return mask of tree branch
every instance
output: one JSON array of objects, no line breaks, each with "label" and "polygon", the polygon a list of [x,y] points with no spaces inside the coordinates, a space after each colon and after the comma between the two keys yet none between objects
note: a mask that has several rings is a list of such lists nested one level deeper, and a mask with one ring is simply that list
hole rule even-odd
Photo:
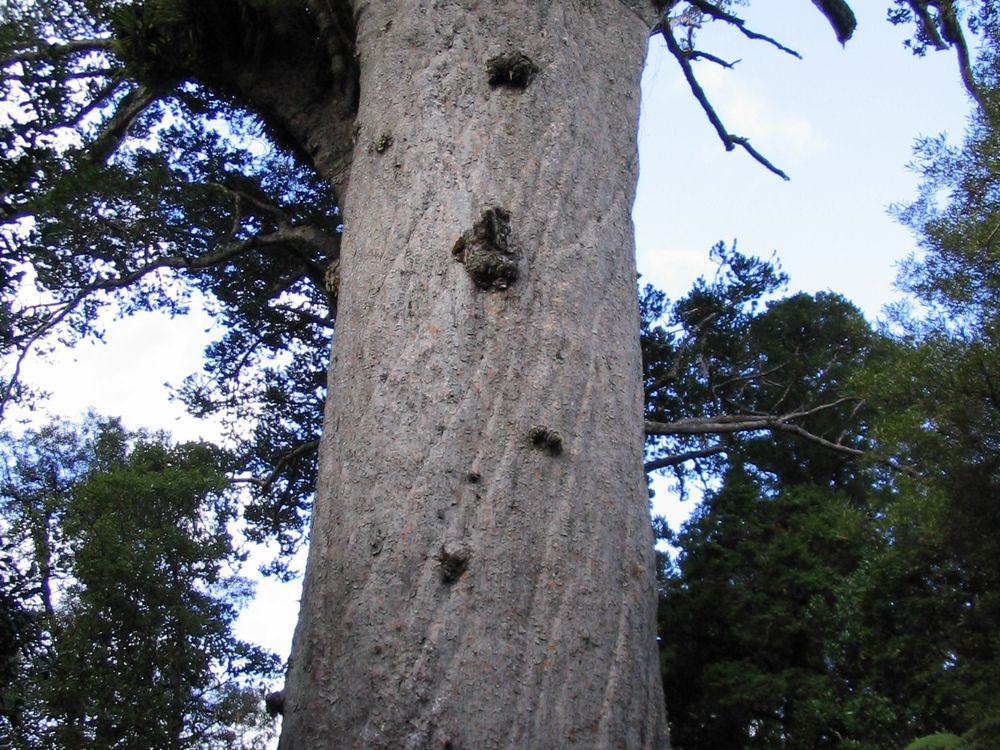
[{"label": "tree branch", "polygon": [[763,41],[772,45],[778,49],[799,59],[802,57],[798,52],[783,45],[773,38],[769,36],[755,32],[747,28],[745,20],[727,12],[705,0],[687,0],[688,4],[717,20],[721,20],[735,27],[747,38],[758,41]]},{"label": "tree branch", "polygon": [[670,455],[644,463],[644,471],[647,473],[669,467],[675,466],[688,461],[720,454],[727,452],[727,448],[721,445],[717,445],[708,448],[690,451],[683,453]]},{"label": "tree branch", "polygon": [[[945,50],[949,47],[955,47],[961,77],[965,88],[981,109],[985,109],[985,100],[975,79],[967,43],[952,0],[906,0],[913,13],[920,31],[929,44],[938,50]],[[936,11],[936,17],[929,12],[931,7]]]},{"label": "tree branch", "polygon": [[128,131],[137,118],[158,97],[153,91],[144,85],[140,85],[124,97],[120,103],[115,113],[105,126],[91,147],[91,154],[93,159],[98,162],[104,162],[118,149],[127,135]]},{"label": "tree branch", "polygon": [[857,25],[856,18],[852,10],[844,0],[813,0],[814,3],[827,19],[835,31],[838,41],[843,45],[853,34]]},{"label": "tree branch", "polygon": [[687,54],[689,59],[694,60],[703,59],[707,60],[727,69],[734,69],[735,67],[741,60],[738,59],[730,62],[710,53],[692,49]]},{"label": "tree branch", "polygon": [[829,440],[807,430],[793,422],[855,399],[843,398],[803,411],[793,412],[778,416],[772,415],[721,415],[710,417],[685,419],[667,423],[651,421],[645,422],[645,431],[647,436],[726,434],[761,431],[782,432],[793,434],[805,440],[830,450],[855,457],[864,456],[864,451]]},{"label": "tree branch", "polygon": [[290,217],[285,211],[275,204],[258,194],[256,194],[214,181],[208,181],[203,183],[206,187],[211,188],[246,201],[259,209],[265,213],[269,214],[280,222],[286,224],[290,224]]},{"label": "tree branch", "polygon": [[258,247],[301,239],[295,227],[285,231],[280,230],[266,235],[253,237],[236,243],[232,243],[192,260],[181,256],[168,256],[157,259],[130,272],[114,277],[99,277],[82,287],[67,300],[57,303],[59,307],[46,317],[32,330],[12,343],[19,349],[12,374],[3,387],[3,391],[0,395],[0,421],[19,381],[21,369],[28,354],[43,337],[57,327],[89,297],[97,292],[114,291],[131,286],[149,274],[162,269],[181,269],[191,271],[202,270],[225,262]]},{"label": "tree branch", "polygon": [[789,177],[750,145],[748,139],[730,134],[714,109],[695,75],[690,62],[690,54],[681,48],[674,35],[668,18],[665,17],[654,29],[654,33],[661,33],[670,52],[679,64],[692,92],[719,136],[727,151],[732,151],[736,146],[740,146],[757,161],[770,171],[787,181]]},{"label": "tree branch", "polygon": [[109,51],[113,49],[113,40],[109,38],[95,38],[91,39],[70,40],[65,42],[38,46],[11,53],[0,59],[0,67],[5,67],[9,65],[21,62],[33,62],[67,56],[79,52],[86,52]]},{"label": "tree branch", "polygon": [[63,128],[74,128],[80,125],[84,118],[105,104],[125,82],[120,76],[113,76],[106,86],[94,96],[95,97],[81,107],[75,114],[64,120],[52,123],[47,127],[50,129]]},{"label": "tree branch", "polygon": [[239,476],[230,478],[230,482],[252,484],[267,492],[280,475],[281,470],[289,463],[302,455],[318,449],[320,441],[316,439],[300,444],[282,455],[266,478],[261,478],[250,476]]}]

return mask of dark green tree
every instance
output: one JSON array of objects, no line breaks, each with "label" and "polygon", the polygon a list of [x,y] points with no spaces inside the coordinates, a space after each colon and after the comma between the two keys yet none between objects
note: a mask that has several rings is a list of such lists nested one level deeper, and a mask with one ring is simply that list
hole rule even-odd
[{"label": "dark green tree", "polygon": [[809,476],[825,474],[832,483],[842,468],[863,453],[863,442],[847,428],[856,421],[861,399],[849,384],[849,375],[871,352],[876,338],[856,308],[837,294],[797,295],[768,302],[788,281],[774,263],[745,255],[720,243],[710,252],[719,269],[713,279],[699,278],[686,296],[671,305],[659,291],[647,286],[641,300],[646,403],[647,471],[672,468],[679,480],[692,475],[719,476],[732,457],[759,464],[760,471],[789,475],[797,465]]},{"label": "dark green tree", "polygon": [[857,569],[879,538],[873,519],[873,476],[858,459],[870,448],[861,397],[851,378],[877,353],[881,342],[855,307],[834,293],[774,298],[786,280],[773,264],[718,246],[712,251],[720,269],[713,280],[699,279],[690,293],[667,309],[663,297],[648,288],[644,296],[646,357],[647,415],[663,435],[651,438],[649,468],[669,467],[681,482],[697,475],[709,490],[682,532],[668,535],[679,553],[675,562],[666,557],[661,588],[660,633],[666,694],[673,741],[678,748],[829,748],[859,732],[849,713],[851,689],[836,668],[834,644],[840,628],[838,586]]},{"label": "dark green tree", "polygon": [[898,283],[909,296],[910,304],[897,306],[889,322],[897,343],[893,355],[866,378],[871,399],[883,405],[882,416],[873,427],[881,449],[912,471],[897,478],[897,498],[886,517],[891,543],[882,559],[872,568],[873,590],[856,610],[867,649],[860,654],[872,680],[891,688],[913,719],[930,722],[929,730],[963,737],[960,747],[990,748],[1000,743],[1000,643],[996,635],[1000,614],[1000,577],[995,561],[1000,555],[1000,331],[1000,252],[996,240],[1000,217],[998,166],[1000,162],[1000,28],[995,15],[981,28],[986,41],[974,70],[981,83],[979,102],[961,147],[950,147],[942,137],[920,141],[915,166],[924,178],[916,201],[895,208],[899,219],[914,231],[920,250],[904,264]]},{"label": "dark green tree", "polygon": [[809,483],[785,486],[780,492],[765,492],[751,473],[738,466],[727,471],[721,488],[707,495],[677,538],[678,560],[668,567],[663,583],[660,626],[665,689],[674,747],[681,749],[880,747],[876,744],[850,743],[858,734],[851,686],[836,669],[830,647],[838,633],[837,592],[842,579],[855,571],[876,536],[868,515],[848,493]]},{"label": "dark green tree", "polygon": [[15,657],[17,668],[4,693],[11,708],[0,728],[9,746],[29,748],[135,748],[238,747],[265,733],[261,681],[276,674],[277,658],[234,637],[231,629],[239,607],[252,593],[248,583],[230,571],[240,560],[230,533],[237,500],[224,476],[226,456],[206,444],[170,445],[163,435],[126,433],[117,422],[91,419],[81,428],[58,423],[7,441],[0,495],[3,527],[21,559],[28,561],[37,596],[18,598],[19,608],[30,616],[36,630],[32,642],[22,645]]}]

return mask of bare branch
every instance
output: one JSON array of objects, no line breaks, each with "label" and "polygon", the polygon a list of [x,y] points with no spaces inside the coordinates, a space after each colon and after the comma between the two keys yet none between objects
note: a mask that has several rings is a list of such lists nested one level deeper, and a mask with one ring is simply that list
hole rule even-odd
[{"label": "bare branch", "polygon": [[782,431],[794,434],[810,442],[833,451],[856,457],[865,455],[863,450],[849,447],[839,443],[835,443],[812,433],[797,425],[782,422],[778,422],[771,428],[777,431]]},{"label": "bare branch", "polygon": [[32,62],[68,56],[80,52],[88,52],[109,51],[113,49],[112,39],[108,38],[72,40],[60,43],[38,46],[11,53],[0,59],[0,68],[20,62]]},{"label": "bare branch", "polygon": [[683,435],[732,434],[746,432],[764,431],[789,433],[833,451],[856,457],[864,455],[863,451],[819,436],[796,424],[794,420],[799,420],[856,399],[846,397],[805,410],[779,415],[719,415],[711,417],[684,419],[667,423],[650,421],[645,422],[645,435]]},{"label": "bare branch", "polygon": [[772,45],[778,49],[797,58],[801,59],[801,55],[794,50],[783,45],[770,36],[755,32],[747,28],[745,20],[727,12],[705,0],[687,0],[690,5],[717,20],[721,20],[735,27],[745,36],[753,40],[763,41]]},{"label": "bare branch", "polygon": [[857,402],[845,420],[845,426],[838,436],[836,442],[841,443],[847,432],[847,426],[853,422],[865,402],[864,399],[857,399]]},{"label": "bare branch", "polygon": [[704,59],[717,64],[728,69],[734,69],[735,67],[741,60],[738,59],[730,62],[710,53],[692,49],[688,54],[689,59],[693,60]]},{"label": "bare branch", "polygon": [[55,122],[48,126],[50,129],[63,128],[61,127],[73,128],[77,127],[86,117],[106,103],[125,82],[125,80],[119,76],[114,76],[103,89],[96,94],[93,99],[83,106],[74,114],[64,121]]},{"label": "bare branch", "polygon": [[716,445],[705,449],[689,451],[684,453],[676,454],[667,456],[644,463],[644,470],[646,473],[678,465],[689,461],[712,456],[727,452],[728,449],[722,445]]},{"label": "bare branch", "polygon": [[784,171],[777,167],[752,146],[747,138],[739,136],[731,136],[733,143],[742,147],[757,161],[770,171],[787,181],[790,179]]},{"label": "bare branch", "polygon": [[668,19],[664,18],[653,30],[662,35],[670,52],[678,62],[693,94],[700,104],[702,108],[724,145],[727,151],[732,151],[736,146],[740,146],[757,161],[770,171],[785,180],[790,179],[787,175],[764,157],[750,145],[748,139],[731,135],[722,122],[697,79],[691,66],[690,59],[690,54],[681,48],[674,35]]},{"label": "bare branch", "polygon": [[289,214],[272,202],[265,199],[260,195],[251,193],[247,191],[238,189],[228,185],[212,181],[202,183],[207,187],[227,194],[238,198],[252,204],[259,209],[275,218],[280,222],[289,223],[290,219]]},{"label": "bare branch", "polygon": [[714,385],[714,389],[719,389],[727,387],[736,383],[750,383],[767,377],[785,368],[788,363],[781,363],[765,370],[754,372],[744,375],[735,375]]}]

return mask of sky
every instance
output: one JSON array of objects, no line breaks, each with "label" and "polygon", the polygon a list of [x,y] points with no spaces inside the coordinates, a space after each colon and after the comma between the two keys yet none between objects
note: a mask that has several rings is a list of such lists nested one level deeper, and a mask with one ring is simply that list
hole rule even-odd
[{"label": "sky", "polygon": [[[726,152],[660,40],[652,40],[643,78],[642,113],[639,129],[640,177],[634,211],[638,266],[644,283],[653,283],[674,299],[684,294],[698,275],[712,273],[707,252],[716,241],[737,242],[743,252],[769,257],[774,252],[791,278],[789,291],[836,291],[853,300],[873,322],[883,305],[893,300],[896,264],[914,250],[913,238],[886,211],[891,204],[914,198],[918,179],[908,168],[915,138],[945,133],[960,141],[969,107],[953,53],[933,53],[919,60],[902,46],[907,33],[886,23],[883,3],[855,2],[860,27],[844,49],[811,2],[757,2],[744,10],[749,27],[774,37],[804,55],[800,61],[761,42],[749,43],[732,29],[706,28],[700,36],[700,48],[740,63],[731,71],[703,62],[696,67],[699,78],[730,132],[749,137],[754,146],[792,178],[785,183],[741,151]],[[216,427],[187,416],[180,404],[171,401],[165,383],[177,384],[200,367],[202,349],[218,332],[197,306],[189,316],[172,320],[156,313],[142,314],[110,324],[104,343],[84,344],[47,360],[26,362],[24,379],[53,392],[45,412],[77,419],[88,407],[104,415],[121,417],[128,428],[168,429],[178,440],[216,437]],[[286,657],[297,613],[298,582],[282,586],[270,580],[259,583],[257,598],[240,619],[237,632]],[[657,512],[668,514],[675,529],[692,504],[667,503],[669,492],[659,489]],[[28,416],[44,422],[43,411]]]}]

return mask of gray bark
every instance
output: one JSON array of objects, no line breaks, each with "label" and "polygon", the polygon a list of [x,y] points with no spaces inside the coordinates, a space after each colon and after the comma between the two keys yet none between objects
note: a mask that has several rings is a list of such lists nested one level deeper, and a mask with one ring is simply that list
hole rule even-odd
[{"label": "gray bark", "polygon": [[[642,459],[643,434],[635,270],[630,214],[635,182],[638,81],[648,26],[621,0],[535,0],[440,2],[358,0],[354,3],[360,92],[345,216],[339,303],[310,548],[300,616],[284,696],[281,748],[448,748],[452,750],[667,747],[656,646],[653,553]],[[538,69],[532,75],[522,59],[507,86],[489,61],[519,51]],[[490,267],[492,250],[502,283],[482,283],[470,271]]]}]

